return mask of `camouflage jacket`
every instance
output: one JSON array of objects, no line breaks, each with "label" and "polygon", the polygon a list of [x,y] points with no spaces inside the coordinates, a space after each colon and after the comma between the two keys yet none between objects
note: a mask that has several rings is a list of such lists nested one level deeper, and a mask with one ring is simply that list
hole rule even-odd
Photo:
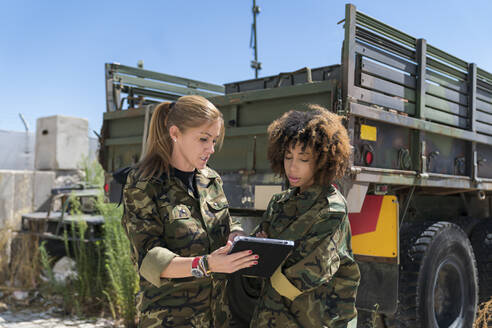
[{"label": "camouflage jacket", "polygon": [[314,185],[302,193],[296,187],[274,195],[269,204],[263,221],[255,231],[266,231],[269,238],[295,240],[296,247],[283,264],[270,279],[265,281],[251,323],[250,327],[280,327],[284,328],[297,327],[355,327],[357,314],[355,307],[355,299],[360,279],[360,273],[351,249],[351,235],[345,199],[333,186],[325,187]]},{"label": "camouflage jacket", "polygon": [[164,174],[161,178],[152,178],[148,180],[139,179],[133,169],[128,175],[123,194],[124,204],[124,213],[122,222],[132,247],[132,256],[140,277],[140,291],[137,295],[137,307],[140,313],[140,327],[212,327],[210,306],[217,306],[211,303],[213,284],[222,282],[209,278],[196,279],[192,277],[175,279],[161,278],[160,274],[175,256],[191,257],[207,254],[225,245],[232,226],[231,219],[228,210],[228,204],[222,188],[222,181],[216,172],[207,167],[196,174],[196,186],[199,200],[192,194],[178,178]]}]

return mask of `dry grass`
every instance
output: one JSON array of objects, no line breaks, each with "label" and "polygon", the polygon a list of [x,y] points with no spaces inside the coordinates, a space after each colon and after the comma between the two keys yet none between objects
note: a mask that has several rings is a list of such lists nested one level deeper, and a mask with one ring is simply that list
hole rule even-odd
[{"label": "dry grass", "polygon": [[25,234],[15,234],[10,227],[2,227],[0,230],[0,285],[7,285],[14,287],[25,289],[31,289],[36,287],[40,271],[39,259],[38,238]]},{"label": "dry grass", "polygon": [[479,308],[477,317],[473,326],[475,328],[483,328],[492,327],[492,297],[490,300],[483,303],[479,305]]},{"label": "dry grass", "polygon": [[10,243],[11,240],[12,230],[9,226],[0,228],[0,285],[4,284],[4,283],[9,277],[9,271],[8,267],[9,263]]},{"label": "dry grass", "polygon": [[31,289],[37,286],[41,270],[39,258],[39,238],[28,234],[18,234],[12,241],[12,253],[10,267],[10,280],[11,286],[21,287],[27,289]]}]

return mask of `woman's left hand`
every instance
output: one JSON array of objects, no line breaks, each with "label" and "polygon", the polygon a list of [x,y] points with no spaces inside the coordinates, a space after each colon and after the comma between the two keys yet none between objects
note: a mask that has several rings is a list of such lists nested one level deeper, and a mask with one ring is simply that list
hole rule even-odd
[{"label": "woman's left hand", "polygon": [[256,233],[256,237],[261,238],[268,238],[268,237],[267,233],[262,230],[262,231]]},{"label": "woman's left hand", "polygon": [[244,232],[242,231],[234,231],[229,234],[228,241],[229,241],[233,242],[235,237],[238,236],[245,236]]}]

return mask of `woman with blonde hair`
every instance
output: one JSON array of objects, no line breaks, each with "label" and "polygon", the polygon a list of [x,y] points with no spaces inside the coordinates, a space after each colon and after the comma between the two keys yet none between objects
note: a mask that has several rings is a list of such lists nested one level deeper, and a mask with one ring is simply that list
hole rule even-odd
[{"label": "woman with blonde hair", "polygon": [[122,222],[132,247],[132,255],[140,277],[140,291],[137,295],[137,305],[140,315],[139,327],[214,327],[211,308],[217,308],[215,292],[221,289],[222,280],[214,279],[215,273],[230,273],[256,264],[258,257],[249,251],[228,255],[233,237],[242,233],[240,228],[232,223],[228,210],[228,204],[222,188],[222,180],[216,172],[206,165],[210,157],[223,141],[224,129],[222,114],[211,102],[200,96],[183,96],[175,102],[157,104],[152,116],[145,155],[139,163],[129,172],[123,192],[124,210]]}]

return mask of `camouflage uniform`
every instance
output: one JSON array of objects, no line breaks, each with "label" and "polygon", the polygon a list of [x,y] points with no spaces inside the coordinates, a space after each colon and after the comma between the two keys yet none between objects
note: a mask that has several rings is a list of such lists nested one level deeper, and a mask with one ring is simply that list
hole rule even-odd
[{"label": "camouflage uniform", "polygon": [[139,179],[133,169],[129,174],[124,189],[124,213],[122,222],[132,246],[132,255],[136,268],[140,275],[140,291],[137,295],[137,308],[140,313],[140,327],[212,327],[211,307],[217,307],[211,300],[216,298],[211,292],[220,288],[222,281],[210,278],[197,279],[192,277],[175,279],[160,278],[160,274],[175,256],[192,257],[207,254],[225,245],[230,231],[241,229],[235,225],[233,229],[228,209],[228,204],[222,188],[222,181],[216,172],[207,167],[196,172],[196,188],[200,199],[195,198],[192,191],[188,191],[183,182],[176,177],[164,175],[159,178],[154,177],[148,180]]},{"label": "camouflage uniform", "polygon": [[357,314],[355,306],[355,299],[360,279],[360,273],[351,249],[351,235],[345,199],[333,186],[325,187],[314,185],[302,193],[298,193],[299,188],[293,188],[273,196],[265,214],[266,220],[262,222],[256,231],[264,230],[270,238],[294,240],[296,244],[295,249],[272,277],[264,282],[260,296],[250,327],[280,327],[284,328],[297,327],[355,327]]}]

